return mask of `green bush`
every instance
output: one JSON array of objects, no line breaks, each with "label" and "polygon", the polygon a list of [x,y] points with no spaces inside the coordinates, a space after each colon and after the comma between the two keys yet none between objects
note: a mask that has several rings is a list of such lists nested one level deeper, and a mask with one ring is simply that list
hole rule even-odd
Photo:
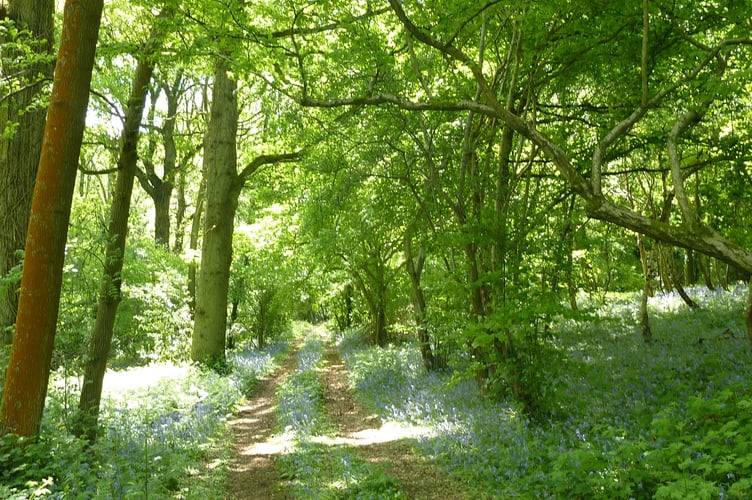
[{"label": "green bush", "polygon": [[697,498],[718,498],[722,493],[733,499],[749,498],[752,493],[752,444],[749,439],[752,434],[752,398],[735,395],[733,390],[725,389],[712,398],[691,397],[684,408],[677,404],[669,406],[654,417],[648,433],[638,439],[627,439],[627,432],[609,427],[598,432],[604,438],[602,447],[597,447],[589,440],[583,440],[578,447],[556,454],[552,459],[551,483],[556,493],[567,497],[656,498],[664,499]]},{"label": "green bush", "polygon": [[566,312],[555,296],[528,297],[528,302],[510,301],[479,322],[471,323],[466,329],[465,335],[476,352],[482,352],[482,357],[476,357],[473,370],[486,370],[485,389],[489,394],[501,399],[511,397],[521,403],[526,413],[537,418],[549,415],[556,407],[553,388],[558,372],[562,368],[564,357],[553,344],[553,336],[550,323],[555,315],[560,316]]}]

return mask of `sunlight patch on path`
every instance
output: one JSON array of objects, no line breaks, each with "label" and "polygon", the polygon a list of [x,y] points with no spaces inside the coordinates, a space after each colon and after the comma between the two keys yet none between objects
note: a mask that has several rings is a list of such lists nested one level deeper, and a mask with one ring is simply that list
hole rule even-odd
[{"label": "sunlight patch on path", "polygon": [[254,443],[240,451],[240,454],[244,456],[268,456],[285,454],[295,447],[295,444],[293,440],[294,436],[292,433],[285,433],[280,435],[276,435],[271,437],[265,441]]},{"label": "sunlight patch on path", "polygon": [[[408,439],[413,439],[432,436],[436,432],[428,427],[406,425],[393,422],[388,422],[377,428],[367,428],[344,436],[322,435],[307,436],[308,441],[328,446],[341,446],[360,447],[386,443]],[[296,448],[295,433],[288,430],[284,433],[272,436],[264,441],[255,442],[241,450],[240,454],[244,456],[259,456],[282,455],[290,452]]]},{"label": "sunlight patch on path", "polygon": [[406,425],[393,422],[387,422],[377,428],[369,428],[347,434],[346,436],[313,436],[310,441],[331,446],[342,445],[357,447],[366,446],[422,437],[427,437],[433,434],[433,430],[427,427]]}]

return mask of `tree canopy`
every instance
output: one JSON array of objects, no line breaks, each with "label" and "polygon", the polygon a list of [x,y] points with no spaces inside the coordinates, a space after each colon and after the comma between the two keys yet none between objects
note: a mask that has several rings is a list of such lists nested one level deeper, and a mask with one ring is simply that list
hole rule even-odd
[{"label": "tree canopy", "polygon": [[[61,309],[54,365],[85,365],[87,355],[77,347],[103,309],[96,298],[117,298],[110,360],[153,356],[188,357],[222,370],[228,345],[251,339],[261,348],[288,318],[333,319],[342,329],[362,325],[375,345],[385,346],[407,332],[418,336],[426,369],[442,368],[450,356],[469,356],[477,383],[492,394],[512,394],[531,413],[539,412],[547,381],[539,368],[555,355],[547,350],[551,318],[576,313],[583,295],[603,298],[612,291],[675,289],[691,304],[684,287],[701,281],[710,288],[749,278],[752,268],[752,236],[746,216],[752,208],[752,104],[750,100],[750,15],[746,2],[645,0],[621,6],[609,1],[486,2],[399,2],[317,0],[309,2],[141,1],[106,5],[94,59],[90,93],[75,192],[44,194],[47,184],[36,179],[41,204],[73,197],[73,215],[62,267]],[[1,107],[27,86],[37,87],[33,109],[48,98],[36,80],[16,77],[16,67],[44,78],[44,62],[33,55],[40,35],[11,14],[0,32],[4,62]],[[113,225],[125,143],[137,185],[132,195],[127,227]],[[25,274],[44,269],[32,237],[11,250],[25,251]],[[19,281],[8,256],[0,292],[20,287],[23,298],[35,285]],[[21,112],[3,131],[1,151],[27,132]],[[128,232],[132,243],[114,253],[105,249]],[[176,275],[151,287],[147,284],[168,267]],[[53,88],[47,126],[59,107]],[[110,277],[98,295],[94,285],[103,272]],[[143,114],[138,107],[138,90],[143,90]],[[72,75],[52,82],[71,85]],[[752,343],[752,302],[748,335]]]}]

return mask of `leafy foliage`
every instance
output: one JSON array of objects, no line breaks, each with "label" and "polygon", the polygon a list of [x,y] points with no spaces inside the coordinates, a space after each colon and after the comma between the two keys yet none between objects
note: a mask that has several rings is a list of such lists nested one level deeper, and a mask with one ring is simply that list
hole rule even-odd
[{"label": "leafy foliage", "polygon": [[472,381],[447,375],[423,373],[417,346],[404,346],[376,351],[347,334],[340,343],[350,374],[350,383],[362,400],[385,421],[405,422],[433,428],[415,443],[425,454],[482,488],[488,495],[506,497],[528,496],[634,498],[678,498],[687,496],[743,498],[749,494],[750,449],[745,435],[750,432],[749,385],[752,363],[741,330],[739,311],[745,304],[746,287],[737,287],[733,293],[693,291],[702,304],[702,310],[689,311],[674,293],[651,299],[657,343],[645,350],[633,328],[635,301],[631,296],[593,310],[583,317],[560,317],[551,322],[555,346],[566,359],[566,369],[555,373],[548,398],[558,409],[539,421],[525,417],[515,399],[494,402],[482,397]]},{"label": "leafy foliage", "polygon": [[298,356],[298,370],[278,388],[279,405],[278,412],[279,425],[288,444],[278,463],[283,476],[289,480],[295,497],[335,499],[356,498],[381,498],[400,499],[404,497],[397,487],[396,479],[385,473],[381,468],[358,457],[357,453],[347,446],[328,443],[336,434],[323,409],[323,394],[319,379],[319,374],[324,346],[321,329],[309,328]]},{"label": "leafy foliage", "polygon": [[[69,413],[67,387],[61,379],[54,379],[41,438],[19,446],[10,435],[0,439],[0,457],[4,466],[0,474],[0,493],[6,498],[48,497],[53,498],[166,498],[170,497],[203,498],[214,495],[222,486],[221,466],[229,448],[226,421],[240,398],[254,386],[256,379],[270,371],[284,352],[284,344],[276,344],[264,351],[243,351],[228,357],[229,374],[223,377],[211,370],[202,370],[184,365],[162,364],[109,373],[105,380],[105,393],[100,420],[104,437],[91,446],[65,432]],[[213,469],[207,466],[216,460]]]}]

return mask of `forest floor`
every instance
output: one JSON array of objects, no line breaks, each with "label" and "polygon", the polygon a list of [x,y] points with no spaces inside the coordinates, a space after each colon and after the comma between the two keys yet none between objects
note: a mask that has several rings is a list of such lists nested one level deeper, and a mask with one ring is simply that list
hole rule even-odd
[{"label": "forest floor", "polygon": [[[368,412],[354,400],[347,384],[347,370],[334,346],[329,345],[324,354],[324,362],[319,377],[323,393],[324,412],[332,426],[325,439],[333,446],[345,446],[353,450],[359,458],[373,465],[386,475],[395,478],[399,491],[398,498],[422,499],[468,498],[466,489],[461,483],[417,454],[410,443],[411,437],[393,426],[381,424],[378,418]],[[227,478],[226,499],[275,499],[292,498],[289,483],[281,474],[275,462],[288,446],[276,419],[277,396],[276,389],[297,369],[296,348],[273,374],[263,379],[231,424],[235,442]]]}]

